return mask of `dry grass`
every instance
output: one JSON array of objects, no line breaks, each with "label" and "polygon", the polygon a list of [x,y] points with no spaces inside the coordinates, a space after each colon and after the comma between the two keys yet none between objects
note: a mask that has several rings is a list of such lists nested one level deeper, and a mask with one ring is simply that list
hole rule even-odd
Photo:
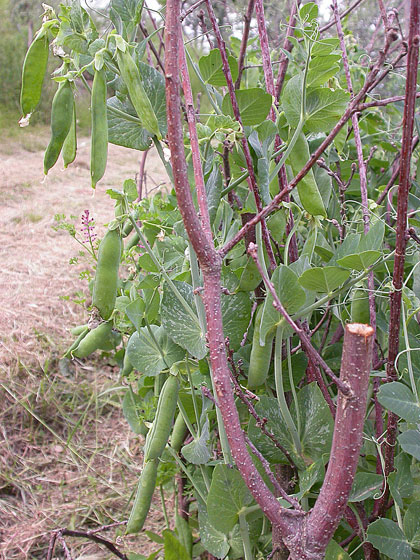
[{"label": "dry grass", "polygon": [[[40,129],[2,145],[0,156],[0,258],[2,264],[0,278],[0,403],[0,557],[6,560],[45,558],[50,531],[59,527],[89,528],[126,519],[128,499],[133,491],[141,463],[141,441],[129,429],[121,413],[118,370],[109,358],[99,356],[83,365],[71,364],[59,359],[71,339],[70,328],[87,320],[84,306],[73,303],[87,287],[78,274],[90,264],[82,258],[72,267],[68,263],[78,252],[78,246],[65,231],[53,231],[54,214],[79,216],[87,208],[97,220],[99,233],[113,215],[113,203],[105,194],[106,187],[119,187],[124,179],[135,176],[141,154],[112,146],[106,175],[93,196],[90,188],[88,142],[81,140],[77,162],[64,172],[59,165],[51,171],[47,181],[42,183],[42,153],[38,149],[47,142],[48,131]],[[109,558],[109,554],[95,544],[75,539],[66,539],[73,557],[86,560]],[[144,537],[120,539],[120,548],[147,553],[157,547]],[[157,182],[166,179],[156,155],[148,156],[148,175]],[[164,525],[159,501],[155,501],[147,529],[160,531]],[[65,558],[62,548],[58,545],[54,558]],[[108,538],[116,538],[113,530]]]}]

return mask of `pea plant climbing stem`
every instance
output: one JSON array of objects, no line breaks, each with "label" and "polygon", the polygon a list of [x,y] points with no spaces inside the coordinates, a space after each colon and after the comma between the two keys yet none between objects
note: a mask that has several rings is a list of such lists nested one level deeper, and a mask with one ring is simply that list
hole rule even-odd
[{"label": "pea plant climbing stem", "polygon": [[[251,0],[240,11],[234,3],[166,1],[155,9],[138,0],[111,0],[104,25],[76,0],[61,4],[57,13],[49,6],[23,66],[20,125],[27,125],[39,102],[50,49],[62,62],[51,78],[58,83],[51,114],[51,139],[45,155],[45,174],[62,159],[66,168],[77,162],[77,90],[84,87],[91,99],[91,186],[115,201],[115,216],[102,240],[90,237],[86,253],[92,258],[93,272],[86,324],[73,329],[75,339],[62,358],[79,364],[95,352],[105,353],[121,370],[115,393],[121,397],[122,413],[143,447],[141,465],[133,464],[133,471],[140,472],[132,503],[121,509],[119,546],[101,537],[95,541],[120,558],[147,558],[129,549],[135,535],[152,536],[157,548],[148,558],[204,558],[299,560],[377,559],[414,560],[419,557],[420,404],[418,400],[420,371],[419,162],[417,101],[418,97],[419,3],[412,0],[407,21],[380,0],[371,0],[374,35],[367,37],[356,15],[366,18],[365,3],[359,0],[347,8],[334,0],[331,20],[321,27],[317,3],[293,2],[289,8]],[[108,143],[143,152],[138,179],[128,177],[121,186],[107,183]],[[155,149],[168,176],[165,188],[145,197],[138,193],[151,149]],[[159,493],[164,509],[165,526],[161,536],[148,532],[151,508]],[[70,555],[66,539],[88,533],[64,529],[52,534],[49,559],[59,545]],[[166,493],[175,493],[175,512],[167,511]],[[74,226],[61,222],[79,242]]]}]

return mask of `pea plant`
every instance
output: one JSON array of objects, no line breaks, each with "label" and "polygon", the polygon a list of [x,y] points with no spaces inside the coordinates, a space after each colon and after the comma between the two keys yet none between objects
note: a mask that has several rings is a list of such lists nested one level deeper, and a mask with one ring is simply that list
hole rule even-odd
[{"label": "pea plant", "polygon": [[[91,241],[89,251],[96,264],[89,323],[74,330],[75,340],[65,356],[82,361],[98,350],[111,351],[121,367],[123,413],[132,431],[145,437],[143,466],[125,531],[129,535],[143,530],[156,486],[173,489],[177,498],[173,524],[170,518],[152,556],[190,560],[196,558],[319,560],[389,558],[397,560],[420,559],[420,355],[419,182],[419,120],[416,111],[420,3],[412,0],[405,20],[376,0],[369,44],[359,45],[345,19],[361,2],[344,11],[333,0],[331,21],[321,27],[316,3],[293,3],[290,14],[284,13],[279,41],[271,45],[263,0],[249,0],[241,29],[234,33],[220,25],[212,0],[182,5],[179,0],[170,0],[158,11],[139,0],[112,0],[99,28],[78,0],[62,3],[57,14],[46,5],[43,24],[28,51],[23,67],[21,125],[27,124],[39,101],[50,51],[63,62],[51,78],[58,84],[51,111],[51,139],[44,158],[45,175],[62,154],[65,168],[77,158],[75,90],[83,87],[91,93],[91,179],[94,188],[105,174],[108,142],[145,152],[156,148],[171,186],[143,199],[141,186],[131,178],[106,192],[115,202],[115,217],[98,247]],[[121,550],[101,539],[119,558],[147,558]],[[200,37],[191,37],[192,23],[200,21]]]}]

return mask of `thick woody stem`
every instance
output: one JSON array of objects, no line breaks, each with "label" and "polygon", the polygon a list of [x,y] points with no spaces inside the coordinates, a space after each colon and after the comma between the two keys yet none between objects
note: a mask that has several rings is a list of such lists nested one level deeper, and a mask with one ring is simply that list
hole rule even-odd
[{"label": "thick woody stem", "polygon": [[[243,130],[243,125],[236,97],[225,44],[219,28],[213,8],[209,0],[206,0],[206,3],[209,16],[218,44],[221,55],[224,76],[227,82],[228,89],[233,111],[236,121],[240,124]],[[249,177],[249,184],[254,196],[256,207],[259,214],[262,210],[262,204],[258,189],[258,187],[251,154],[247,139],[244,134],[241,139],[241,143],[245,158]],[[276,268],[277,265],[271,245],[268,229],[264,219],[261,220],[262,228],[262,236],[270,263],[272,269]]]},{"label": "thick woody stem", "polygon": [[165,44],[166,56],[166,67],[165,71],[168,127],[168,141],[171,152],[175,188],[180,211],[189,237],[199,260],[203,274],[204,286],[203,298],[205,307],[210,360],[215,390],[230,447],[236,464],[249,489],[257,502],[270,521],[280,527],[285,533],[298,532],[302,524],[302,514],[294,510],[284,510],[267,486],[256,468],[248,451],[244,434],[241,427],[230,379],[230,373],[226,355],[221,310],[221,259],[205,234],[195,211],[188,182],[186,162],[182,134],[182,124],[180,110],[179,57],[178,53],[181,30],[179,18],[180,0],[167,0]]},{"label": "thick woody stem", "polygon": [[182,84],[182,88],[184,92],[187,120],[189,129],[195,184],[196,188],[198,205],[202,227],[209,241],[212,242],[212,235],[207,200],[198,139],[196,124],[196,115],[194,106],[192,90],[189,76],[182,35],[179,38],[180,43],[179,48],[179,62],[181,70]]},{"label": "thick woody stem", "polygon": [[[395,366],[395,362],[399,349],[399,339],[402,289],[403,285],[405,256],[407,240],[407,213],[409,192],[411,184],[410,169],[416,97],[416,86],[419,52],[419,45],[420,39],[419,35],[420,5],[418,0],[411,0],[410,23],[408,45],[406,91],[403,119],[402,148],[400,162],[400,178],[398,192],[396,236],[396,248],[394,261],[393,282],[393,289],[390,298],[389,342],[387,369],[387,381],[394,381],[398,378]],[[394,469],[394,451],[397,433],[398,416],[389,412],[385,448],[385,477]],[[387,499],[387,491],[380,502],[379,514],[382,511]]]},{"label": "thick woody stem", "polygon": [[249,1],[246,13],[244,17],[244,25],[238,61],[238,76],[235,82],[235,89],[239,89],[242,77],[243,72],[247,46],[248,42],[250,26],[252,15],[254,10],[255,0],[249,0]]},{"label": "thick woody stem", "polygon": [[[344,513],[353,482],[359,458],[366,407],[366,402],[372,358],[372,348],[374,340],[374,332],[371,326],[354,323],[346,326],[344,338],[340,378],[351,387],[351,396],[346,396],[339,392],[331,453],[327,471],[319,496],[307,520],[306,529],[307,533],[305,545],[306,552],[302,559],[306,558],[314,560],[324,558],[325,549],[332,537]],[[292,554],[291,558],[301,558]]]}]

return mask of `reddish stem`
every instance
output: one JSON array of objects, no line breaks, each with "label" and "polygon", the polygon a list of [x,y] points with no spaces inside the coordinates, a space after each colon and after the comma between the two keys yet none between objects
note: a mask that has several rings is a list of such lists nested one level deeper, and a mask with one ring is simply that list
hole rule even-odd
[{"label": "reddish stem", "polygon": [[280,63],[277,78],[275,89],[275,93],[276,101],[279,101],[283,85],[289,62],[289,59],[283,51],[291,52],[293,47],[293,43],[288,39],[294,35],[294,30],[296,23],[297,14],[298,8],[300,4],[300,0],[292,3],[292,8],[290,13],[289,22],[286,32],[286,35],[282,47],[282,53],[280,57]]},{"label": "reddish stem", "polygon": [[235,83],[235,89],[239,89],[242,77],[243,72],[247,46],[249,35],[250,26],[252,15],[254,10],[255,0],[249,0],[249,1],[246,13],[244,17],[244,26],[242,36],[240,51],[238,61],[238,76]]},{"label": "reddish stem", "polygon": [[[407,241],[407,214],[409,190],[411,186],[410,169],[416,97],[416,86],[419,52],[419,41],[420,3],[416,0],[411,0],[410,21],[408,45],[406,91],[403,120],[402,147],[400,164],[397,211],[396,238],[393,278],[393,289],[390,298],[389,343],[387,367],[387,381],[394,381],[398,378],[395,366],[395,362],[399,349],[399,339],[401,308],[401,301],[404,273],[405,254]],[[394,455],[397,432],[398,417],[393,413],[389,413],[388,418],[387,433],[385,447],[385,477],[394,469]],[[389,495],[386,491],[379,504],[379,514],[382,511]]]}]

